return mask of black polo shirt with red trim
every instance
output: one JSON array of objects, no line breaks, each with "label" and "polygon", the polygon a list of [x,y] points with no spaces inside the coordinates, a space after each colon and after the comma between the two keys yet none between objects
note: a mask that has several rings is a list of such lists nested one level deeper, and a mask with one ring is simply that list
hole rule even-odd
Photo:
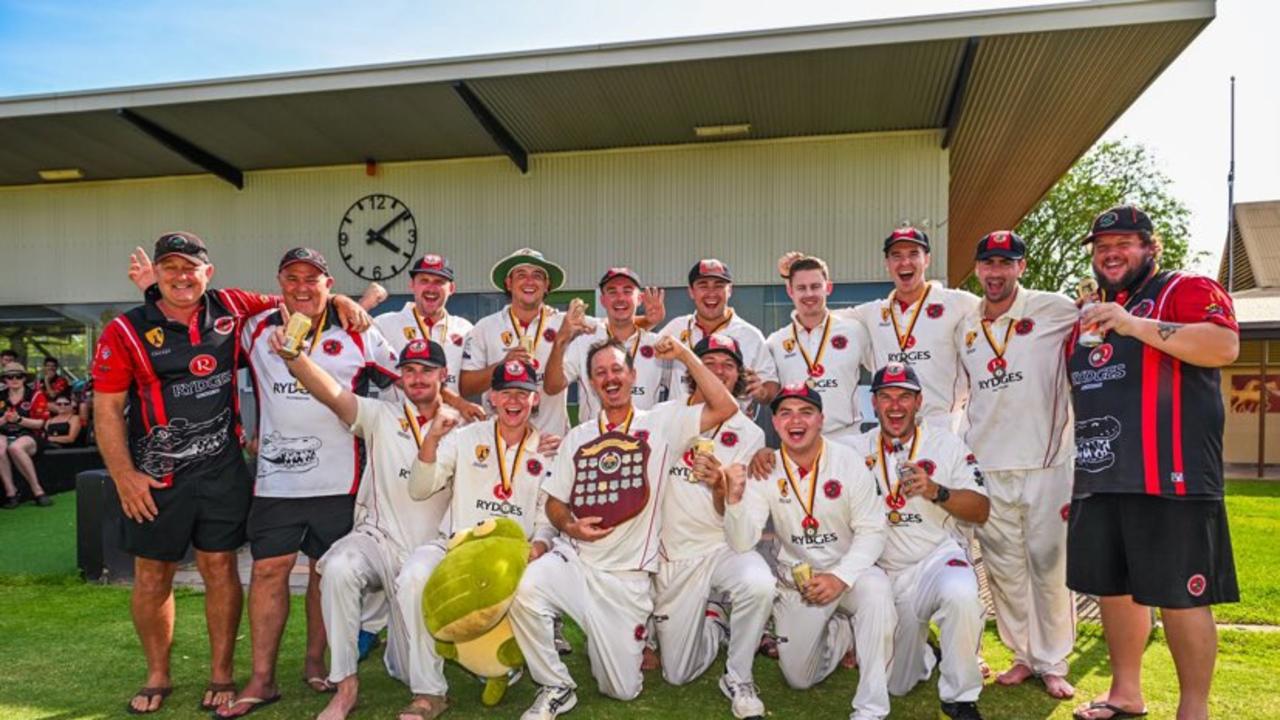
[{"label": "black polo shirt with red trim", "polygon": [[0,431],[7,437],[17,437],[28,435],[38,438],[42,435],[42,431],[26,427],[17,422],[13,423],[4,422],[4,418],[10,410],[14,410],[20,418],[43,420],[49,417],[47,396],[43,392],[24,385],[22,398],[10,405],[8,392],[0,388]]},{"label": "black polo shirt with red trim", "polygon": [[145,303],[120,315],[107,325],[97,344],[92,371],[96,391],[108,393],[128,392],[127,425],[130,450],[136,468],[170,486],[177,477],[219,472],[240,457],[241,439],[236,374],[241,358],[238,334],[244,319],[277,305],[278,298],[234,289],[206,291],[200,310],[186,324],[168,319],[158,307],[159,291],[154,285],[146,293]]}]

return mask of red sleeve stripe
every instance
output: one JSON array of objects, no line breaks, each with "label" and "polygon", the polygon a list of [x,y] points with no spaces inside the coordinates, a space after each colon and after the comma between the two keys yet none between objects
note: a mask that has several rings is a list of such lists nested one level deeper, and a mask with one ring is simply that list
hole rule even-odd
[{"label": "red sleeve stripe", "polygon": [[240,318],[244,318],[246,315],[244,307],[233,293],[224,289],[215,290],[215,292],[222,303],[235,315]]},{"label": "red sleeve stripe", "polygon": [[145,401],[140,409],[145,429],[149,431],[152,423],[148,419],[148,406],[155,424],[167,424],[167,414],[165,410],[160,383],[147,354],[142,347],[141,340],[132,324],[123,315],[117,317],[112,323],[117,324],[135,358],[134,375],[139,387],[139,397]]},{"label": "red sleeve stripe", "polygon": [[255,326],[251,334],[250,342],[248,346],[245,350],[246,355],[250,354],[258,338],[271,324],[268,322],[269,316],[263,316],[260,320],[257,326]]}]

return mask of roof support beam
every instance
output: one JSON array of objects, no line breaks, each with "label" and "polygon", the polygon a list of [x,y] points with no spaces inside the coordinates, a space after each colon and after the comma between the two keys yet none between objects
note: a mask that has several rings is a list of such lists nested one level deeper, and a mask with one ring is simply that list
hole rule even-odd
[{"label": "roof support beam", "polygon": [[115,111],[118,116],[161,144],[190,162],[204,169],[239,189],[244,189],[243,172],[229,163],[180,136],[158,125],[133,111],[126,108],[119,108]]},{"label": "roof support beam", "polygon": [[972,71],[973,64],[980,41],[979,37],[969,37],[966,42],[953,86],[948,101],[944,123],[944,132],[941,144],[942,149],[948,149],[961,117],[965,96]]},{"label": "roof support beam", "polygon": [[528,174],[528,159],[527,152],[494,114],[487,107],[464,81],[454,81],[451,86],[495,143],[511,160],[523,174]]}]

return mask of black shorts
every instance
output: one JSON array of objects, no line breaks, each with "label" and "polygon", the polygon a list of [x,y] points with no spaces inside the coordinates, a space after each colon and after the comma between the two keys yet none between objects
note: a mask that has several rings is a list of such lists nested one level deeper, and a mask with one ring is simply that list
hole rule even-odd
[{"label": "black shorts", "polygon": [[1177,499],[1135,494],[1095,494],[1073,500],[1070,508],[1067,549],[1067,585],[1073,591],[1100,596],[1131,595],[1138,604],[1164,608],[1186,608],[1238,601],[1239,596],[1225,505],[1221,499]]},{"label": "black shorts", "polygon": [[303,552],[312,559],[319,559],[332,544],[350,532],[353,526],[355,495],[337,495],[318,497],[288,498],[255,497],[249,514],[248,533],[252,557],[256,560]]},{"label": "black shorts", "polygon": [[252,479],[242,459],[238,457],[220,470],[202,474],[175,478],[172,487],[150,491],[159,512],[153,521],[139,523],[123,517],[120,547],[123,551],[142,558],[173,562],[179,561],[185,556],[190,545],[201,551],[210,552],[234,551],[244,544],[246,537],[246,522],[252,497]]}]

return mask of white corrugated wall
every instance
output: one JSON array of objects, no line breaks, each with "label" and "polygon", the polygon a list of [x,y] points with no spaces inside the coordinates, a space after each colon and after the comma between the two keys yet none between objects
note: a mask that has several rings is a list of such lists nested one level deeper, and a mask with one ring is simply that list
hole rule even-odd
[{"label": "white corrugated wall", "polygon": [[[520,246],[536,247],[567,268],[569,288],[590,288],[606,266],[628,264],[654,285],[682,286],[689,265],[700,256],[718,256],[731,265],[740,284],[775,283],[774,261],[780,252],[794,247],[826,257],[838,282],[883,280],[880,243],[890,228],[904,221],[926,223],[935,243],[933,277],[945,277],[948,159],[936,131],[927,131],[542,155],[531,158],[531,172],[523,177],[505,157],[386,165],[372,178],[359,166],[247,173],[243,192],[209,176],[200,176],[0,189],[0,304],[127,301],[137,296],[124,278],[128,252],[136,245],[150,246],[159,231],[188,228],[204,237],[211,247],[220,285],[270,289],[279,254],[292,245],[309,245],[328,256],[341,290],[355,291],[365,284],[342,266],[337,247],[338,223],[353,201],[372,192],[399,197],[414,213],[420,235],[419,253],[429,250],[448,255],[458,271],[460,292],[488,290],[487,273],[495,259]],[[404,276],[385,282],[394,292],[403,288]]]}]

